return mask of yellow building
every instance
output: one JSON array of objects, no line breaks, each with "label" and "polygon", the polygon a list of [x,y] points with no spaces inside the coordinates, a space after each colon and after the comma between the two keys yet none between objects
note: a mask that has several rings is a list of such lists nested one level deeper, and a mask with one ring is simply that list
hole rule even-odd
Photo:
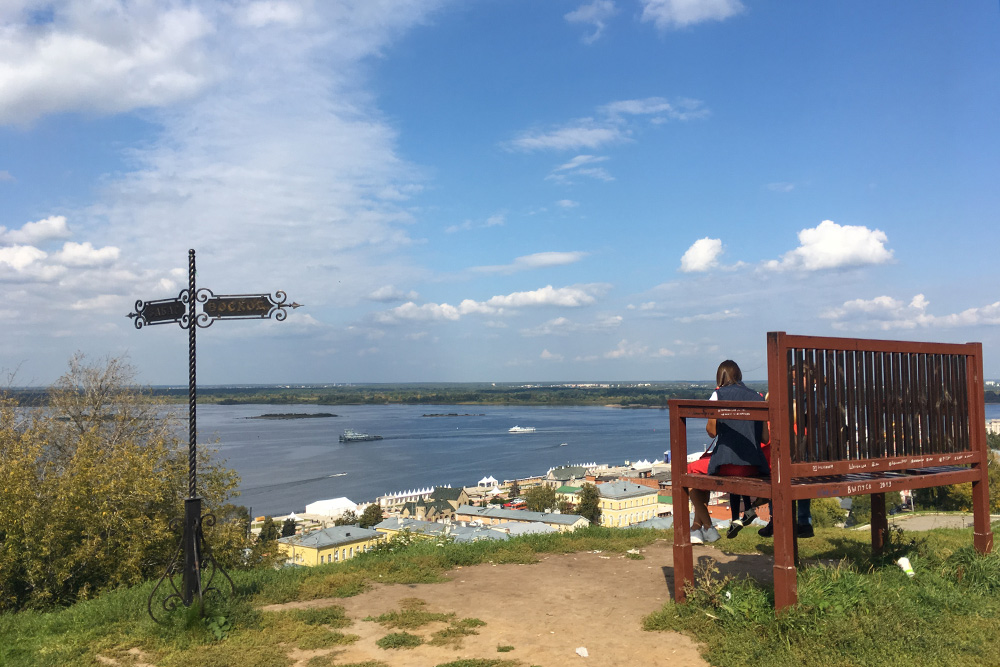
[{"label": "yellow building", "polygon": [[600,496],[601,519],[600,525],[610,527],[626,527],[656,517],[658,508],[658,489],[624,481],[618,481],[597,485]]},{"label": "yellow building", "polygon": [[361,528],[355,525],[345,525],[332,527],[302,535],[279,538],[278,543],[279,548],[286,556],[286,563],[295,565],[308,566],[339,562],[350,559],[375,547],[384,537],[375,530]]}]

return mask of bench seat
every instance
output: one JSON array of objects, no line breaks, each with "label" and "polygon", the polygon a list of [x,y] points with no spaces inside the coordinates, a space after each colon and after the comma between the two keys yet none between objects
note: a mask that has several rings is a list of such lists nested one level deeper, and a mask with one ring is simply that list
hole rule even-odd
[{"label": "bench seat", "polygon": [[[938,466],[924,468],[814,476],[806,478],[792,478],[790,485],[792,500],[832,497],[840,497],[879,492],[887,492],[965,483],[975,481],[980,473],[966,466]],[[687,473],[681,478],[685,487],[760,497],[769,497],[772,489],[771,477],[750,477],[710,475]]]}]

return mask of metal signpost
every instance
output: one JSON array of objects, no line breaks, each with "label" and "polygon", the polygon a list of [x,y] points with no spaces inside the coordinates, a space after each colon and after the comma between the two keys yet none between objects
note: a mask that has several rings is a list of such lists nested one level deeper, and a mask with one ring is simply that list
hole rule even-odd
[{"label": "metal signpost", "polygon": [[[287,318],[287,309],[301,307],[298,303],[286,304],[286,294],[281,290],[271,294],[215,295],[210,289],[196,289],[195,250],[189,251],[189,287],[175,298],[150,301],[136,300],[135,312],[127,314],[138,330],[147,325],[174,323],[189,331],[189,496],[185,501],[184,518],[170,520],[171,529],[181,525],[183,529],[181,541],[165,572],[152,591],[147,604],[148,613],[157,622],[152,603],[165,579],[173,589],[161,603],[165,611],[174,610],[179,602],[189,608],[196,599],[202,608],[205,593],[218,590],[211,585],[216,572],[222,572],[234,593],[236,588],[228,574],[214,559],[203,535],[203,525],[214,526],[215,518],[212,514],[201,515],[201,499],[196,493],[197,471],[196,415],[196,331],[198,327],[207,328],[219,319],[273,319],[281,321]],[[182,576],[181,587],[177,586],[174,578],[180,572]],[[202,313],[196,313],[196,304],[202,304]],[[203,572],[209,572],[207,580],[203,578]],[[183,567],[179,562],[183,551]]]}]

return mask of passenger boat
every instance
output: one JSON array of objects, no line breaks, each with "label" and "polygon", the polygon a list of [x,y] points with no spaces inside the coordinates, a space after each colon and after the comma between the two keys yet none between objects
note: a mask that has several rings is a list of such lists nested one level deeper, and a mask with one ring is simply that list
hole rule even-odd
[{"label": "passenger boat", "polygon": [[348,428],[339,438],[339,441],[346,443],[351,442],[374,441],[383,439],[382,435],[373,435],[365,433],[360,433]]},{"label": "passenger boat", "polygon": [[511,433],[528,433],[536,431],[535,427],[523,427],[516,425],[508,430]]}]

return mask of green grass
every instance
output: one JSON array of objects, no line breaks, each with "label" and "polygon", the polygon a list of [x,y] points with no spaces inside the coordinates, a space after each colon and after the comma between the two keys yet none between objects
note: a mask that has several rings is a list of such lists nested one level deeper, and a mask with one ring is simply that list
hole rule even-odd
[{"label": "green grass", "polygon": [[[918,539],[895,532],[885,557],[874,560],[864,548],[869,533],[821,528],[813,539],[799,541],[801,559],[835,563],[808,565],[798,573],[798,606],[777,615],[773,609],[773,592],[747,580],[737,581],[720,575],[712,563],[705,563],[696,574],[697,586],[689,590],[689,604],[668,603],[644,620],[645,630],[671,630],[685,632],[706,645],[705,658],[713,665],[848,667],[870,665],[930,666],[1000,665],[1000,644],[995,635],[1000,616],[1000,555],[979,556],[971,547],[971,531],[939,529],[920,534]],[[770,549],[751,534],[732,540],[733,548],[744,553]],[[907,554],[917,574],[911,580],[893,561],[900,554]]]},{"label": "green grass", "polygon": [[[706,570],[686,605],[669,603],[643,621],[647,631],[679,630],[705,644],[707,660],[716,665],[898,665],[917,666],[1000,664],[1000,642],[995,639],[1000,619],[1000,556],[981,557],[971,549],[971,529],[938,529],[924,533],[894,534],[885,558],[871,559],[868,532],[818,528],[814,538],[798,542],[804,566],[799,575],[799,606],[775,616],[772,591],[748,581],[732,581]],[[98,654],[134,665],[129,649],[141,649],[144,661],[163,666],[220,667],[233,664],[261,667],[290,665],[289,650],[330,648],[357,640],[350,632],[352,622],[339,606],[271,612],[261,611],[265,604],[355,595],[377,582],[410,584],[442,581],[448,569],[482,563],[532,563],[542,554],[600,550],[623,555],[670,536],[670,532],[592,527],[575,533],[527,536],[500,543],[482,542],[466,545],[419,542],[403,550],[369,553],[337,565],[232,573],[239,595],[228,599],[209,598],[210,613],[226,631],[220,640],[196,613],[181,608],[167,615],[164,625],[154,624],[145,610],[152,583],[115,591],[64,609],[0,615],[0,665],[15,667],[94,665]],[[445,623],[439,642],[456,642],[475,631],[481,621],[432,612],[410,603],[385,618],[401,636],[408,624]],[[749,529],[715,545],[732,553],[769,554],[772,544]],[[891,560],[906,553],[917,574],[910,580]],[[454,665],[512,665],[520,663],[494,660],[458,661]],[[343,666],[326,656],[318,656],[310,664]]]},{"label": "green grass", "polygon": [[383,649],[392,650],[413,648],[424,643],[424,640],[420,636],[405,632],[400,632],[389,634],[376,641],[376,645]]}]

